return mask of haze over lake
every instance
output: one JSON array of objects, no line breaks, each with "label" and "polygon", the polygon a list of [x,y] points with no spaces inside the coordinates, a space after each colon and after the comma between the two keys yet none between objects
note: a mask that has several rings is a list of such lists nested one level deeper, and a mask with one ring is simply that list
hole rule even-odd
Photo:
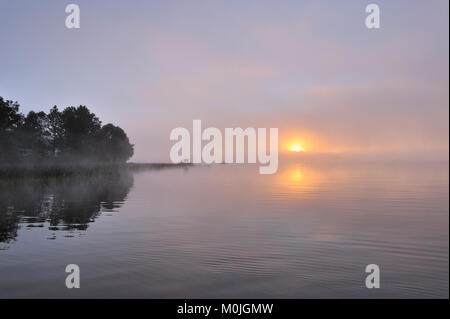
[{"label": "haze over lake", "polygon": [[[128,171],[115,176],[86,179],[51,179],[47,181],[0,181],[0,298],[29,297],[220,298],[326,298],[330,297],[383,298],[448,298],[449,206],[448,163],[354,163],[339,161],[324,164],[294,160],[280,163],[277,175],[259,175],[257,165],[223,165],[179,167],[157,170]],[[381,289],[365,288],[365,265],[374,263],[381,268]],[[65,285],[65,266],[76,263],[81,269],[81,288],[68,290]]]}]

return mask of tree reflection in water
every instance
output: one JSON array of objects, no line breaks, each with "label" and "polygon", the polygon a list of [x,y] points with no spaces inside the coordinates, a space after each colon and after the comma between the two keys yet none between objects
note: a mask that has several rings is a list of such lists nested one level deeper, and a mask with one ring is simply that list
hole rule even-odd
[{"label": "tree reflection in water", "polygon": [[85,178],[81,177],[65,178],[53,178],[42,180],[34,179],[6,180],[0,180],[0,242],[9,243],[17,238],[19,228],[23,226],[30,227],[46,227],[50,230],[82,231],[87,229],[89,223],[94,221],[102,212],[111,212],[117,210],[123,203],[133,183],[133,175],[128,169],[123,169],[105,174],[101,174]]}]

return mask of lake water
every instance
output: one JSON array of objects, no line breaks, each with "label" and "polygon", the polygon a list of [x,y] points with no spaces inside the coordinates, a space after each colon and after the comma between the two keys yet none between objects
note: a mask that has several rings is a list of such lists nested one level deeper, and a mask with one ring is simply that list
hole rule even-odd
[{"label": "lake water", "polygon": [[[100,177],[87,180],[70,179],[66,180],[0,182],[0,298],[23,297],[174,298],[449,298],[449,177],[448,163],[408,164],[313,164],[289,162],[280,165],[276,175],[259,175],[257,166],[237,165],[219,165],[124,172],[119,176]],[[81,289],[67,289],[65,285],[65,266],[76,263],[81,269]],[[378,264],[381,272],[381,289],[365,288],[365,267],[369,264]]]}]

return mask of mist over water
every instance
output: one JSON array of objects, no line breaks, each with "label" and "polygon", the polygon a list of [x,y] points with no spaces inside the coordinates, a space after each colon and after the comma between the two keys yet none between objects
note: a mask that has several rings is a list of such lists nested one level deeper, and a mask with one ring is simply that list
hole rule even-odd
[{"label": "mist over water", "polygon": [[[216,165],[152,170],[130,171],[114,176],[85,179],[56,179],[48,181],[0,182],[0,297],[58,297],[219,298],[262,297],[309,298],[348,297],[365,298],[448,298],[448,272],[449,214],[448,163],[352,163],[343,161],[324,164],[294,160],[281,162],[278,173],[273,175],[259,175],[257,165]],[[381,289],[365,289],[365,266],[372,263],[379,265],[381,270]],[[81,270],[81,288],[68,290],[65,286],[65,266],[72,263],[79,265]]]}]

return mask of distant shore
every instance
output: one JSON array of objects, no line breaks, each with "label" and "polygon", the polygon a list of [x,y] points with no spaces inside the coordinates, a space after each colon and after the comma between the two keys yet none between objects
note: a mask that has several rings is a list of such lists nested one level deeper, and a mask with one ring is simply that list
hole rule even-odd
[{"label": "distant shore", "polygon": [[102,174],[108,175],[115,174],[121,171],[126,170],[136,171],[143,170],[155,170],[173,167],[187,167],[193,164],[185,163],[176,164],[170,163],[132,163],[58,163],[36,164],[18,163],[20,164],[0,164],[0,179],[21,178],[41,178],[64,177],[87,177]]}]

